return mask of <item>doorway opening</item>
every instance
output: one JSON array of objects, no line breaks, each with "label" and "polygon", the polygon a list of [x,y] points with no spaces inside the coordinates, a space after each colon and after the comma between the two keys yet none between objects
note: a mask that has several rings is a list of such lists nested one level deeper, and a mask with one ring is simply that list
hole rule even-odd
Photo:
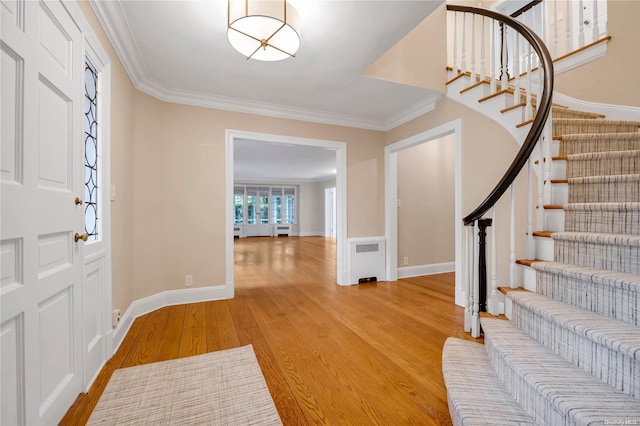
[{"label": "doorway opening", "polygon": [[[336,280],[339,285],[347,285],[346,238],[347,234],[346,225],[346,143],[342,142],[259,133],[231,130],[227,130],[226,135],[226,271],[226,293],[232,298],[234,290],[234,237],[236,225],[236,209],[234,185],[235,177],[234,151],[237,143],[244,141],[252,141],[257,147],[264,148],[274,144],[295,147],[315,147],[331,151],[335,157],[335,216],[336,260]],[[297,235],[305,236],[305,230],[297,228]],[[295,162],[291,162],[291,167],[295,167]],[[322,203],[318,207],[322,210]],[[255,182],[257,186],[260,182]]]},{"label": "doorway opening", "polygon": [[463,302],[462,285],[462,225],[461,202],[461,172],[462,166],[461,151],[462,123],[459,119],[392,144],[385,147],[385,235],[387,243],[386,259],[387,281],[394,281],[398,279],[398,153],[403,150],[450,135],[453,136],[455,147],[454,161],[455,187],[454,214],[455,226],[454,232],[455,244],[455,300],[457,304],[462,306]]}]

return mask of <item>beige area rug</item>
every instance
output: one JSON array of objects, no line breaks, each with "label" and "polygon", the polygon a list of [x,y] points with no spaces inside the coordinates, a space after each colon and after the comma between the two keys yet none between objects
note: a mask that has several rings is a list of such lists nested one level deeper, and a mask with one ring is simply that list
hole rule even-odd
[{"label": "beige area rug", "polygon": [[160,362],[116,370],[110,380],[88,422],[89,425],[278,425],[282,424],[251,345],[242,347],[174,360]]}]

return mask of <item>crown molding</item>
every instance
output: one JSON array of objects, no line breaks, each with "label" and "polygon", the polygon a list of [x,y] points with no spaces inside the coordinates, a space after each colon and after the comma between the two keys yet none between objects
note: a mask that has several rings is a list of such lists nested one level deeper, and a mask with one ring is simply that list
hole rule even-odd
[{"label": "crown molding", "polygon": [[[136,46],[132,32],[121,5],[120,1],[106,1],[88,0],[96,15],[98,20],[105,32],[134,86],[138,87],[139,83],[145,79],[148,74],[137,45]],[[128,37],[120,37],[119,34],[126,34]]]},{"label": "crown molding", "polygon": [[397,127],[426,113],[434,110],[437,103],[444,94],[437,93],[432,95],[431,95],[419,102],[406,108],[395,115],[383,125],[383,131],[388,131]]},{"label": "crown molding", "polygon": [[106,1],[88,0],[135,88],[165,102],[181,104],[278,118],[379,131],[388,131],[434,109],[440,94],[433,95],[401,111],[386,121],[368,119],[361,116],[338,114],[322,111],[298,108],[275,104],[170,88],[167,88],[150,78],[120,1]]}]

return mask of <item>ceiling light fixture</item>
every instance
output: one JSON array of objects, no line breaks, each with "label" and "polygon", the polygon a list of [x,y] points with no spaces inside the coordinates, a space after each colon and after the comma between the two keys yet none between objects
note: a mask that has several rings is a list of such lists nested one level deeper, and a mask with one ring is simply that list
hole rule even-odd
[{"label": "ceiling light fixture", "polygon": [[228,0],[228,27],[227,36],[231,45],[248,59],[255,59],[265,61],[276,61],[296,56],[295,55],[300,46],[300,21],[297,11],[285,0]]}]

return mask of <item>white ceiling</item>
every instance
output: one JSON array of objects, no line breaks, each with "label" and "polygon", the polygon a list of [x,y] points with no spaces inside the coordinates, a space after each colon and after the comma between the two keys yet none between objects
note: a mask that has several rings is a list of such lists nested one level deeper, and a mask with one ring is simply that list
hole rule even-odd
[{"label": "white ceiling", "polygon": [[266,143],[262,141],[255,141],[244,139],[235,139],[234,146],[234,181],[239,182],[266,181],[275,182],[293,182],[320,181],[335,178],[336,174],[336,151],[332,149],[310,146],[279,143]]},{"label": "white ceiling", "polygon": [[[188,1],[146,0],[89,0],[135,87],[161,100],[264,115],[377,130],[388,130],[433,108],[439,95],[428,90],[365,77],[361,74],[405,35],[441,4],[444,0],[288,0],[299,12],[301,20],[301,47],[296,57],[277,62],[263,62],[246,59],[232,48],[226,39],[227,21],[227,0],[192,0]],[[310,171],[316,167],[310,164],[302,170]],[[324,170],[325,165],[319,163],[318,170]],[[323,178],[319,171],[315,178]]]}]

